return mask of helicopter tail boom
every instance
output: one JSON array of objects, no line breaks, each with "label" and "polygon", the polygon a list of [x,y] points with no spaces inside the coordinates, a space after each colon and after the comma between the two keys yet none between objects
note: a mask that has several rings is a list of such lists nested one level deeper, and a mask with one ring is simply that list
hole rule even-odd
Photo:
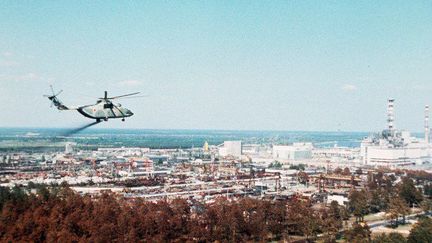
[{"label": "helicopter tail boom", "polygon": [[52,101],[52,105],[53,105],[59,110],[72,110],[66,106],[55,96],[51,96],[47,98],[50,99]]},{"label": "helicopter tail boom", "polygon": [[53,105],[59,110],[76,110],[76,108],[72,108],[68,107],[61,102],[57,97],[63,90],[60,91],[56,94],[53,89],[51,85],[50,87],[52,92],[52,95],[43,95],[46,97],[52,102],[51,106],[53,106]]}]

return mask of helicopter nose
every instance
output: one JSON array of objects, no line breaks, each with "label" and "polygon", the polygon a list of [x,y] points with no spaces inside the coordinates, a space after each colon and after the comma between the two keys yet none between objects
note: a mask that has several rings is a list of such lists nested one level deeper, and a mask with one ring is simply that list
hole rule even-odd
[{"label": "helicopter nose", "polygon": [[133,114],[134,113],[129,110],[127,110],[126,113],[128,116],[132,116]]}]

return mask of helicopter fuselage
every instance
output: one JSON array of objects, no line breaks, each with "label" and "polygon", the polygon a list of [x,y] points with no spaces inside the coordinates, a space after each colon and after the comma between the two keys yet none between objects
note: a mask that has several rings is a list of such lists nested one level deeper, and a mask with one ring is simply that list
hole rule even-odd
[{"label": "helicopter fuselage", "polygon": [[124,119],[125,117],[129,117],[133,115],[133,114],[130,110],[123,107],[119,104],[114,105],[110,102],[102,101],[98,101],[95,105],[91,105],[79,107],[77,110],[79,113],[86,117],[100,121],[101,120],[105,120],[116,118],[120,118]]},{"label": "helicopter fuselage", "polygon": [[70,107],[63,104],[57,97],[62,91],[55,93],[51,85],[52,95],[43,95],[46,97],[52,102],[51,106],[55,106],[59,110],[77,110],[79,113],[88,118],[95,119],[98,123],[102,120],[108,121],[108,119],[120,118],[125,122],[125,118],[134,115],[130,110],[122,107],[121,104],[113,104],[112,100],[125,97],[136,95],[141,92],[137,92],[113,97],[108,97],[106,90],[104,93],[104,97],[98,99],[95,105],[88,105],[77,107]]}]

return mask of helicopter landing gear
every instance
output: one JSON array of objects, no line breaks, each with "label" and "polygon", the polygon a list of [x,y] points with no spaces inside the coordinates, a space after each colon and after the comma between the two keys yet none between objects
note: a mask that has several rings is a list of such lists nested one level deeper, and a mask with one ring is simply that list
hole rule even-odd
[{"label": "helicopter landing gear", "polygon": [[125,118],[122,118],[122,122],[126,121],[125,120]]},{"label": "helicopter landing gear", "polygon": [[104,118],[104,121],[108,121],[108,118]]},{"label": "helicopter landing gear", "polygon": [[102,121],[100,119],[96,119],[97,124],[98,123]]}]

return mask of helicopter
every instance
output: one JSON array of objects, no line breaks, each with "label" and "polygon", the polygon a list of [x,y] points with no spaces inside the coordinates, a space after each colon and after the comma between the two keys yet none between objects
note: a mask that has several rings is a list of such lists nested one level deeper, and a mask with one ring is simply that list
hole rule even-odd
[{"label": "helicopter", "polygon": [[55,94],[53,87],[51,86],[52,95],[43,95],[46,97],[52,102],[50,107],[55,106],[59,110],[75,110],[85,117],[92,119],[95,119],[97,123],[101,122],[102,120],[107,121],[110,119],[121,118],[124,122],[126,117],[130,117],[135,114],[130,111],[130,110],[123,107],[119,104],[114,104],[112,101],[116,99],[132,96],[139,94],[141,92],[138,92],[122,95],[112,97],[108,97],[107,91],[104,92],[104,97],[98,99],[95,104],[76,107],[69,107],[65,105],[56,97],[64,91],[62,90]]}]

